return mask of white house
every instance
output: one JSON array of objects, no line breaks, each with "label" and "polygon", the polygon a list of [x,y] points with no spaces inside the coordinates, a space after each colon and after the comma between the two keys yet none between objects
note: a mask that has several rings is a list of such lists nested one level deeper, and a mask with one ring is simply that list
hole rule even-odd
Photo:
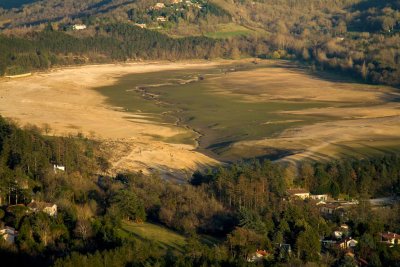
[{"label": "white house", "polygon": [[53,167],[55,173],[57,173],[57,171],[64,171],[65,173],[65,166],[59,165],[54,164]]},{"label": "white house", "polygon": [[296,188],[298,189],[289,189],[288,188],[287,193],[290,197],[294,197],[299,198],[305,200],[303,199],[309,198],[310,194],[307,190],[300,188]]},{"label": "white house", "polygon": [[340,244],[339,242],[339,248],[341,248],[343,250],[349,249],[350,248],[351,249],[357,246],[358,242],[357,240],[353,239],[351,237],[349,238],[344,239]]},{"label": "white house", "polygon": [[342,239],[343,235],[343,232],[339,230],[337,230],[333,232],[333,236],[337,239],[340,240],[338,239]]},{"label": "white house", "polygon": [[14,244],[15,242],[15,238],[17,237],[18,233],[14,228],[6,226],[5,228],[1,229],[0,230],[0,235],[6,242],[10,244]]},{"label": "white house", "polygon": [[167,20],[167,18],[163,16],[160,16],[155,19],[159,22],[166,22]]},{"label": "white house", "polygon": [[88,27],[84,24],[74,24],[73,26],[73,30],[83,30],[87,28]]},{"label": "white house", "polygon": [[326,194],[320,194],[316,195],[312,194],[309,197],[310,199],[322,201],[327,201],[328,199],[328,195]]},{"label": "white house", "polygon": [[135,23],[134,25],[143,29],[148,27],[147,26],[147,25],[143,23]]},{"label": "white house", "polygon": [[27,206],[31,211],[36,212],[40,211],[44,212],[53,217],[57,215],[57,205],[53,203],[41,202],[37,202],[33,200]]},{"label": "white house", "polygon": [[157,3],[153,6],[153,9],[158,10],[164,8],[165,8],[165,4],[163,3],[159,3],[161,2]]}]

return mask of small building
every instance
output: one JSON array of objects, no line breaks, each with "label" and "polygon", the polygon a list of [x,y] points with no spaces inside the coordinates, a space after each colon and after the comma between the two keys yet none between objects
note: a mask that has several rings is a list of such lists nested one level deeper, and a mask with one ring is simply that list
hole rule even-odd
[{"label": "small building", "polygon": [[65,166],[61,165],[58,165],[54,164],[53,167],[55,173],[57,173],[57,171],[61,171],[65,172],[66,169]]},{"label": "small building", "polygon": [[46,213],[52,217],[57,215],[57,205],[52,203],[42,202],[37,202],[33,200],[27,206],[31,211],[36,212],[42,211],[42,212]]},{"label": "small building", "polygon": [[341,224],[340,227],[341,230],[344,231],[349,231],[349,226],[346,224]]},{"label": "small building", "polygon": [[336,203],[327,203],[319,205],[319,209],[322,214],[327,215],[332,215],[336,212],[343,209],[343,208],[340,204]]},{"label": "small building", "polygon": [[168,19],[164,16],[159,16],[156,18],[157,22],[166,22],[167,20]]},{"label": "small building", "polygon": [[147,28],[147,24],[141,23],[135,23],[134,25],[140,28],[143,28],[141,29]]},{"label": "small building", "polygon": [[267,250],[257,250],[257,251],[248,257],[247,260],[249,262],[259,262],[266,258],[271,254],[266,251]]},{"label": "small building", "polygon": [[10,244],[14,244],[15,243],[15,239],[18,235],[18,233],[14,228],[6,226],[5,228],[1,229],[0,230],[0,235],[6,242]]},{"label": "small building", "polygon": [[400,246],[400,235],[395,233],[390,232],[386,232],[384,233],[380,233],[381,238],[381,242],[384,243],[391,245],[399,244]]},{"label": "small building", "polygon": [[72,26],[73,30],[83,30],[87,28],[88,27],[84,24],[75,24]]},{"label": "small building", "polygon": [[298,189],[288,189],[287,191],[287,195],[288,193],[289,197],[295,198],[299,198],[304,200],[305,199],[309,198],[310,194],[307,190],[300,188],[296,188]]},{"label": "small building", "polygon": [[163,3],[159,3],[161,2],[157,3],[153,6],[154,11],[155,10],[159,10],[165,8],[165,4]]},{"label": "small building", "polygon": [[308,197],[311,199],[321,201],[327,201],[328,199],[328,195],[326,194],[320,194],[316,195],[312,194]]},{"label": "small building", "polygon": [[342,239],[343,235],[344,235],[343,231],[337,230],[333,232],[333,234],[334,238],[338,240]]},{"label": "small building", "polygon": [[343,240],[339,243],[339,248],[343,250],[352,249],[356,247],[358,243],[358,241],[354,239],[353,240],[350,236],[350,238],[347,238]]}]

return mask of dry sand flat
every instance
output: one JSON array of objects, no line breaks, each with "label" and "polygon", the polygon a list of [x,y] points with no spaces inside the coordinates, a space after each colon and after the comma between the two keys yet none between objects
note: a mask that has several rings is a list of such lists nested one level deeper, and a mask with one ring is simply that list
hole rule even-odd
[{"label": "dry sand flat", "polygon": [[[128,74],[192,68],[208,68],[225,62],[163,63],[148,63],[88,66],[70,68],[37,74],[25,78],[0,81],[0,115],[18,120],[22,125],[29,123],[41,126],[46,123],[52,126],[52,134],[60,135],[82,133],[89,136],[94,135],[103,142],[102,147],[113,165],[113,171],[133,170],[146,172],[158,170],[164,173],[181,171],[181,173],[217,163],[215,160],[194,150],[194,146],[168,143],[161,141],[178,135],[187,134],[190,130],[170,124],[157,123],[149,119],[152,114],[143,114],[127,113],[117,107],[112,107],[105,103],[106,98],[92,88],[111,85],[117,82],[119,77]],[[400,94],[391,88],[325,80],[309,75],[306,71],[284,64],[276,66],[277,62],[271,61],[271,68],[262,68],[249,71],[232,72],[219,77],[210,78],[215,85],[214,92],[219,94],[240,96],[246,102],[268,103],[272,101],[294,103],[298,101],[327,102],[333,104],[323,108],[312,108],[289,111],[275,111],[281,113],[309,116],[316,115],[326,117],[325,121],[292,128],[287,122],[297,122],[302,120],[285,120],[271,121],[266,119],[265,124],[288,124],[288,128],[276,136],[259,140],[241,141],[232,145],[233,151],[240,155],[244,151],[252,151],[263,148],[296,151],[285,159],[292,161],[307,159],[326,159],[337,156],[344,151],[349,151],[392,146],[400,147],[400,103],[389,99],[400,99]]]},{"label": "dry sand flat", "polygon": [[146,172],[154,168],[160,170],[193,170],[204,165],[216,164],[216,161],[200,153],[193,151],[195,147],[187,145],[175,145],[156,140],[150,136],[171,137],[183,133],[186,129],[172,125],[158,124],[146,120],[146,115],[128,114],[104,103],[106,98],[91,88],[114,84],[120,76],[132,73],[140,73],[176,69],[209,67],[214,63],[147,63],[112,65],[93,65],[55,70],[48,73],[39,73],[27,78],[11,80],[1,80],[0,85],[0,114],[5,117],[11,118],[23,125],[30,123],[40,126],[46,123],[52,127],[52,134],[61,135],[81,133],[90,136],[94,136],[103,141],[105,150],[112,151],[109,156],[113,165],[113,171],[130,170],[142,171]]},{"label": "dry sand flat", "polygon": [[[220,81],[220,87],[216,91],[221,94],[231,94],[242,96],[245,101],[255,102],[286,101],[301,101],[328,102],[334,104],[329,107],[280,112],[280,113],[300,115],[316,115],[326,117],[327,121],[294,128],[289,128],[274,137],[251,141],[244,141],[233,144],[233,149],[237,151],[250,149],[255,147],[290,150],[295,153],[284,160],[295,161],[307,159],[324,160],[342,155],[342,154],[363,156],[362,151],[376,152],[383,151],[388,148],[393,150],[400,147],[400,94],[397,90],[392,88],[353,83],[328,81],[314,77],[301,70],[292,70],[278,67],[269,69],[260,69],[246,73],[231,73],[228,78]],[[235,84],[246,84],[249,78],[253,82],[244,90],[227,90],[222,88],[229,88]],[[346,105],[334,106],[342,103]]]},{"label": "dry sand flat", "polygon": [[385,87],[370,86],[362,84],[326,80],[312,76],[305,70],[298,68],[293,68],[293,64],[283,63],[271,61],[271,68],[261,68],[249,71],[245,71],[228,73],[226,77],[218,77],[213,79],[219,85],[214,91],[218,93],[228,95],[239,95],[245,100],[252,102],[265,102],[277,100],[282,101],[294,101],[298,100],[305,101],[323,101],[344,103],[376,102],[382,97],[393,97],[393,91]]}]

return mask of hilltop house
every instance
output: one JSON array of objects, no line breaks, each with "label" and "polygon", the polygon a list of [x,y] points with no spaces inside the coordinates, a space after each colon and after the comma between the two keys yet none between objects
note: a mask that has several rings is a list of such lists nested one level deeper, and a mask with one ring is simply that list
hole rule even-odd
[{"label": "hilltop house", "polygon": [[300,188],[296,188],[298,189],[289,189],[287,190],[287,194],[292,198],[299,198],[305,200],[303,199],[309,198],[310,194],[307,190]]},{"label": "hilltop house", "polygon": [[38,212],[41,211],[46,213],[51,216],[56,216],[57,214],[57,205],[52,203],[41,202],[37,202],[33,200],[27,206],[30,210],[34,212]]},{"label": "hilltop house", "polygon": [[399,244],[400,246],[400,235],[395,233],[389,232],[385,232],[387,233],[380,233],[381,238],[381,242],[384,243],[391,245]]},{"label": "hilltop house", "polygon": [[14,244],[15,242],[15,238],[17,237],[18,233],[14,228],[6,226],[5,228],[1,229],[0,230],[0,235],[6,242],[10,244]]},{"label": "hilltop house", "polygon": [[72,26],[73,30],[83,30],[87,28],[87,26],[83,24],[75,24]]}]

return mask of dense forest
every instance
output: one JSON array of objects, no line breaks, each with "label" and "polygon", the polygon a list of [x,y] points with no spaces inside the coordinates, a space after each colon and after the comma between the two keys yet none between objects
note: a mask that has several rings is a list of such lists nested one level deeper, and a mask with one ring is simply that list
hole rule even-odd
[{"label": "dense forest", "polygon": [[172,60],[192,58],[206,58],[219,56],[221,52],[215,50],[218,48],[215,40],[203,37],[190,37],[178,39],[174,39],[159,33],[142,29],[125,24],[112,24],[97,28],[97,35],[93,37],[80,38],[74,37],[62,32],[54,31],[50,27],[42,32],[35,32],[30,34],[24,38],[14,36],[8,37],[4,36],[0,36],[0,74],[14,75],[37,69],[46,69],[52,66],[75,64],[81,64],[91,62],[103,62],[148,59],[168,59]]},{"label": "dense forest", "polygon": [[[3,262],[15,266],[169,266],[241,266],[254,265],[247,259],[259,248],[271,253],[263,262],[269,265],[301,265],[312,262],[334,266],[352,266],[360,259],[366,260],[373,266],[394,266],[400,259],[400,246],[390,247],[380,242],[379,231],[400,231],[400,205],[396,204],[382,209],[373,209],[366,201],[347,210],[345,216],[324,217],[314,202],[287,198],[287,188],[303,186],[319,194],[343,195],[347,198],[365,199],[372,195],[377,196],[399,195],[400,157],[395,154],[373,159],[300,165],[297,176],[290,167],[277,163],[256,161],[239,163],[194,174],[189,184],[177,184],[160,178],[156,175],[149,176],[139,173],[120,174],[114,177],[104,176],[108,162],[98,154],[98,144],[82,136],[56,137],[46,135],[50,126],[46,125],[41,129],[31,126],[21,129],[11,122],[0,119],[0,188],[2,203],[0,214],[0,224],[19,230],[14,245],[0,240],[0,252]],[[140,225],[144,221],[161,225],[184,235],[187,243],[182,252],[172,249],[160,249],[154,241],[141,239],[133,235],[121,234],[123,224],[129,222]],[[340,250],[323,248],[319,239],[329,238],[333,230],[344,223],[351,227],[351,236],[359,242],[354,252],[357,257],[349,257]],[[33,200],[58,204],[57,216],[50,216],[44,212],[31,212],[27,205]],[[53,164],[66,166],[64,171],[55,171]],[[210,243],[204,241],[204,236],[212,236],[216,239]]]}]

